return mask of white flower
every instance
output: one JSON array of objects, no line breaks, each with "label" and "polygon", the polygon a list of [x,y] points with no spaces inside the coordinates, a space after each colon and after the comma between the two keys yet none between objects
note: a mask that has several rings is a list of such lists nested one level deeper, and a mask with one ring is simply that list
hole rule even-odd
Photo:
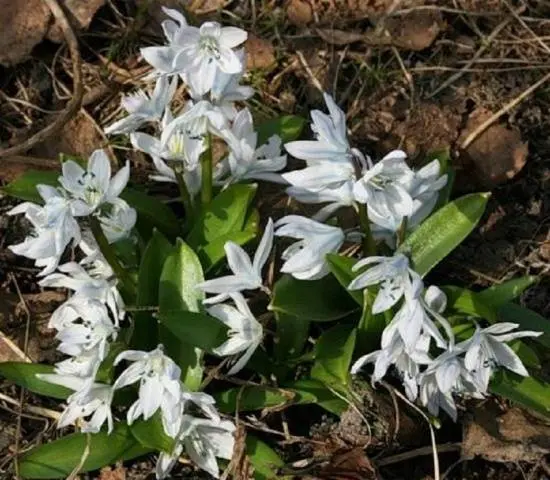
[{"label": "white flower", "polygon": [[334,253],[338,251],[343,243],[345,238],[344,232],[340,228],[320,223],[302,216],[288,215],[276,222],[276,236],[284,236],[299,239],[282,253],[282,257],[285,261],[281,269],[282,272],[287,273],[300,280],[311,280],[318,279],[330,273],[324,257],[329,253]]},{"label": "white flower", "polygon": [[431,340],[428,335],[422,335],[412,349],[408,349],[401,337],[395,334],[391,339],[390,343],[382,349],[360,357],[352,366],[351,373],[355,374],[368,363],[374,362],[375,365],[372,377],[372,384],[379,382],[386,374],[389,367],[393,365],[402,379],[405,388],[405,392],[410,400],[415,400],[418,393],[418,388],[417,381],[421,366],[431,363],[431,358],[428,354]]},{"label": "white flower", "polygon": [[200,156],[205,149],[204,139],[202,135],[194,136],[190,129],[184,124],[178,122],[176,128],[172,128],[171,124],[174,120],[168,110],[163,119],[160,140],[150,135],[140,132],[132,133],[130,137],[131,142],[134,147],[150,155],[153,159],[157,158],[160,161],[165,160],[171,163],[175,169],[182,171],[191,171],[196,169],[199,164]]},{"label": "white flower", "polygon": [[103,231],[109,243],[114,243],[129,236],[131,231],[134,227],[137,219],[137,215],[136,210],[128,205],[124,200],[117,198],[110,203],[105,205],[98,217]]},{"label": "white flower", "polygon": [[187,104],[183,113],[168,123],[163,130],[163,135],[167,138],[171,138],[174,133],[182,130],[186,132],[188,137],[196,139],[203,139],[209,132],[216,136],[224,138],[231,134],[229,128],[228,120],[220,107],[217,106],[206,100],[202,100],[197,102],[189,101]]},{"label": "white flower", "polygon": [[267,261],[273,245],[273,221],[269,219],[262,238],[254,255],[252,262],[246,252],[238,245],[230,241],[226,242],[224,246],[229,267],[234,274],[205,281],[197,285],[198,288],[207,293],[212,293],[217,295],[204,301],[205,305],[219,302],[228,298],[231,293],[240,292],[244,290],[253,290],[263,288],[262,269]]},{"label": "white flower", "polygon": [[394,218],[396,223],[401,223],[405,217],[410,217],[413,211],[413,199],[404,186],[412,181],[413,173],[405,162],[406,156],[405,152],[397,150],[391,152],[364,173],[363,177],[354,184],[354,195],[358,202],[367,204],[369,219],[376,224],[380,218],[384,221],[388,218]]},{"label": "white flower", "polygon": [[[202,87],[198,93],[203,94],[209,91],[214,83],[217,69],[229,74],[235,74],[243,71],[243,64],[233,49],[243,43],[247,38],[247,34],[244,30],[234,27],[222,27],[218,22],[204,22],[200,28],[189,26],[182,28],[179,32],[177,40],[177,46],[173,46],[177,53],[174,59],[174,64],[183,66],[183,70],[187,75],[191,75],[200,80]],[[199,84],[199,80],[196,80],[195,85]]]},{"label": "white flower", "polygon": [[224,304],[220,304],[214,305],[208,308],[208,313],[217,318],[229,328],[229,339],[220,346],[213,350],[215,354],[222,356],[236,355],[242,353],[242,355],[229,371],[228,375],[234,375],[240,371],[246,364],[260,344],[263,336],[263,329],[261,325],[255,318],[251,312],[244,297],[240,294],[232,294],[231,296],[236,307]]},{"label": "white flower", "polygon": [[44,268],[38,275],[47,275],[55,270],[63,253],[70,243],[77,244],[80,240],[81,235],[79,226],[71,213],[70,202],[52,187],[38,184],[37,189],[42,197],[46,202],[43,207],[29,202],[23,203],[8,211],[8,215],[12,215],[24,213],[26,219],[33,225],[33,233],[21,243],[9,246],[10,250],[14,253],[34,260],[36,266]]},{"label": "white flower", "polygon": [[[113,419],[111,410],[111,406],[113,395],[113,389],[110,385],[95,383],[81,378],[75,377],[52,374],[38,374],[37,377],[45,381],[69,388],[76,391],[67,398],[68,406],[62,414],[58,422],[58,428],[62,428],[74,423],[79,419],[82,432],[96,433],[99,432],[103,424],[107,421],[108,429],[108,433],[111,433],[113,426]],[[89,420],[84,420],[89,416]]]},{"label": "white flower", "polygon": [[440,190],[447,184],[448,176],[440,174],[440,164],[438,160],[434,160],[414,173],[412,178],[407,186],[408,191],[413,200],[413,209],[410,217],[407,222],[409,228],[413,228],[417,226],[431,213],[437,202]]},{"label": "white flower", "polygon": [[74,216],[84,216],[90,214],[103,204],[115,201],[126,186],[129,179],[129,162],[111,178],[111,168],[109,159],[103,150],[95,150],[89,158],[87,169],[85,170],[75,162],[71,160],[64,162],[62,166],[62,175],[59,179],[60,184],[74,199],[71,205]]},{"label": "white flower", "polygon": [[61,342],[57,350],[71,356],[79,356],[90,350],[97,349],[99,358],[102,360],[106,357],[108,350],[108,341],[116,339],[118,329],[116,325],[112,323],[105,306],[100,302],[94,299],[78,299],[78,301],[65,302],[64,310],[73,312],[70,318],[64,317],[64,323],[53,326],[59,330],[55,338]]},{"label": "white flower", "polygon": [[479,391],[479,387],[470,373],[464,366],[464,360],[458,356],[463,352],[457,349],[449,349],[437,357],[419,377],[419,384],[420,400],[423,405],[427,407],[430,413],[437,416],[441,407],[455,422],[457,417],[457,412],[455,403],[453,398],[453,394],[468,395],[478,398],[483,398],[482,392]]},{"label": "white flower", "polygon": [[[451,346],[454,344],[454,336],[451,328],[447,320],[436,311],[432,309],[422,297],[423,284],[418,274],[413,274],[411,284],[405,283],[404,290],[404,302],[395,315],[390,323],[383,331],[381,342],[382,350],[391,343],[394,336],[399,335],[402,339],[407,349],[411,352],[423,334],[433,338],[439,348],[447,349],[447,342],[441,334],[433,319],[435,319],[445,330],[450,342]],[[430,293],[430,300],[432,300],[433,293]],[[442,296],[443,292],[439,291]]]},{"label": "white flower", "polygon": [[328,203],[318,211],[312,218],[317,221],[322,222],[326,220],[337,210],[342,207],[354,205],[355,201],[353,193],[353,181],[348,181],[336,188],[326,188],[320,191],[304,189],[299,187],[290,187],[286,189],[286,193],[291,197],[302,203],[311,204]]},{"label": "white flower", "polygon": [[275,173],[286,167],[286,155],[281,155],[281,138],[274,134],[264,145],[257,147],[258,135],[254,129],[252,115],[248,109],[243,109],[234,118],[231,130],[232,136],[228,137],[230,151],[227,159],[220,163],[216,176],[220,177],[227,173],[231,173],[227,183],[248,179],[255,179],[281,182],[281,175]]},{"label": "white flower", "polygon": [[394,306],[403,296],[407,287],[411,285],[412,281],[412,276],[417,274],[409,268],[409,260],[404,254],[396,253],[393,257],[373,256],[361,260],[354,265],[353,272],[367,266],[371,267],[361,273],[352,281],[348,287],[349,290],[359,290],[374,285],[379,284],[380,288],[373,304],[372,311],[373,314],[380,313]]},{"label": "white flower", "polygon": [[60,375],[65,376],[74,376],[82,378],[94,378],[102,361],[100,348],[97,347],[92,349],[83,351],[80,355],[68,358],[68,359],[55,363],[55,372]]},{"label": "white flower", "polygon": [[121,105],[130,115],[117,121],[105,128],[105,134],[125,134],[133,132],[146,122],[153,121],[159,121],[162,117],[167,105],[170,103],[176,89],[177,83],[177,77],[170,82],[166,76],[160,76],[157,80],[153,93],[150,98],[143,90],[138,90],[131,95],[122,98]]},{"label": "white flower", "polygon": [[[350,161],[352,155],[347,136],[345,114],[336,104],[331,96],[325,93],[324,98],[329,111],[329,115],[317,110],[310,111],[313,122],[311,127],[317,139],[313,141],[295,141],[285,144],[286,151],[298,159],[306,160],[310,167],[318,166],[319,161],[326,161],[334,163],[336,165],[340,164],[353,173],[353,166]],[[313,166],[308,162],[316,162]]]},{"label": "white flower", "polygon": [[182,437],[182,441],[186,452],[191,460],[200,468],[204,470],[214,477],[219,479],[219,468],[217,462],[216,457],[229,460],[233,457],[234,443],[234,437],[235,425],[229,420],[216,421],[212,420],[185,416]]},{"label": "white flower", "polygon": [[181,393],[180,380],[181,370],[168,356],[164,355],[162,345],[149,352],[128,350],[118,355],[114,362],[115,366],[123,360],[132,361],[132,365],[122,372],[113,385],[114,390],[122,388],[139,381],[140,383],[138,400],[128,410],[127,417],[128,423],[132,424],[141,414],[146,421],[160,408],[163,415],[172,420],[175,403],[179,403]]},{"label": "white flower", "polygon": [[182,416],[182,425],[179,440],[171,454],[163,452],[159,455],[156,468],[156,479],[163,479],[168,476],[184,449],[191,460],[200,468],[204,470],[214,477],[219,479],[219,469],[216,457],[229,460],[233,457],[235,425],[231,421],[225,420],[216,420],[197,418],[187,415]]},{"label": "white flower", "polygon": [[472,374],[479,385],[483,387],[482,392],[486,392],[493,372],[496,367],[503,367],[521,376],[527,377],[529,374],[517,354],[505,343],[520,338],[541,336],[542,332],[526,331],[511,332],[520,325],[512,323],[502,322],[480,330],[476,325],[476,331],[472,337],[465,341],[458,344],[456,348],[466,351],[465,358],[465,366]]},{"label": "white flower", "polygon": [[46,277],[39,282],[40,286],[46,287],[67,288],[75,292],[71,300],[76,303],[81,300],[90,299],[94,299],[106,304],[109,308],[118,325],[118,320],[123,318],[125,313],[124,307],[124,303],[116,286],[116,278],[112,277],[103,278],[100,276],[92,277],[90,273],[86,271],[84,267],[74,262],[70,262],[59,267],[60,273],[55,273]]}]

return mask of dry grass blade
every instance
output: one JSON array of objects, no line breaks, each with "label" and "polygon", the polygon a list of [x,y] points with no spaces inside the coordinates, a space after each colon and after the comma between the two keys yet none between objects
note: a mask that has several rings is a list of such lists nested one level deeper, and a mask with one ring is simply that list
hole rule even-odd
[{"label": "dry grass blade", "polygon": [[502,116],[520,103],[537,89],[549,80],[550,80],[550,72],[519,95],[480,125],[464,140],[460,146],[460,149],[466,149],[477,137]]},{"label": "dry grass blade", "polygon": [[0,158],[8,156],[18,155],[28,150],[60,130],[64,124],[70,120],[80,108],[83,96],[83,89],[81,61],[77,38],[63,10],[59,4],[58,0],[44,0],[59,24],[67,41],[69,48],[73,65],[74,88],[72,97],[63,112],[50,124],[20,144],[0,151]]}]

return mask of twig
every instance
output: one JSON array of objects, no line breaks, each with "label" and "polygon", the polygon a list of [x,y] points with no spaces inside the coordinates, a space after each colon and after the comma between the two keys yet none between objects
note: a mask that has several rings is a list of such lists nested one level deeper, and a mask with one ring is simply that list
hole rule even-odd
[{"label": "twig", "polygon": [[480,125],[471,133],[465,139],[460,146],[460,149],[465,149],[482,133],[499,118],[520,103],[527,97],[550,79],[550,73],[547,73],[544,77],[531,86],[503,107],[497,112]]},{"label": "twig", "polygon": [[[515,18],[513,16],[509,16],[498,25],[495,28],[487,38],[482,40],[482,44],[470,61],[458,72],[452,75],[441,85],[432,92],[427,95],[427,99],[431,98],[449,86],[461,77],[465,72],[468,69],[480,58],[500,32]],[[525,10],[525,6],[521,6],[515,13],[520,13]]]},{"label": "twig", "polygon": [[83,90],[81,60],[77,38],[64,12],[60,6],[57,0],[43,0],[47,5],[58,22],[67,41],[69,48],[73,64],[73,71],[74,83],[73,96],[62,113],[50,124],[20,144],[0,151],[0,158],[21,153],[27,151],[35,145],[41,142],[61,129],[65,123],[69,121],[79,109],[83,98]]},{"label": "twig", "polygon": [[423,411],[412,402],[406,398],[403,394],[385,382],[379,382],[385,385],[388,390],[393,390],[396,395],[421,415],[426,421],[429,427],[430,431],[431,443],[432,443],[431,450],[433,454],[434,472],[434,480],[441,480],[440,474],[440,470],[437,445],[434,430],[429,418]]},{"label": "twig", "polygon": [[504,4],[517,21],[524,27],[543,48],[547,53],[550,53],[550,47],[536,34],[516,12],[507,0],[504,0]]},{"label": "twig", "polygon": [[22,361],[28,363],[32,363],[32,359],[22,350],[6,335],[0,330],[0,341],[7,345],[10,350]]},{"label": "twig", "polygon": [[321,84],[317,78],[316,78],[311,69],[302,52],[297,50],[296,54],[299,60],[309,77],[316,89],[320,91],[322,93],[324,93],[324,90]]},{"label": "twig", "polygon": [[[412,459],[421,456],[430,455],[433,451],[433,446],[425,446],[409,451],[386,457],[376,462],[378,467],[386,466]],[[443,453],[460,451],[461,447],[461,443],[449,443],[449,444],[436,445],[437,453]]]},{"label": "twig", "polygon": [[[52,419],[57,421],[61,417],[61,413],[50,409],[29,405],[25,405],[24,409],[32,414],[42,417]],[[20,402],[0,392],[0,400],[15,406],[20,406]]]}]

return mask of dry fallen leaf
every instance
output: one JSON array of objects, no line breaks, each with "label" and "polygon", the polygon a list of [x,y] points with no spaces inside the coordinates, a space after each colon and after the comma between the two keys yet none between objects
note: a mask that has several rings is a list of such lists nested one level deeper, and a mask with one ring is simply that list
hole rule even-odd
[{"label": "dry fallen leaf", "polygon": [[419,10],[401,16],[391,17],[385,20],[384,26],[390,37],[392,45],[396,47],[408,50],[419,51],[423,50],[430,46],[435,40],[441,31],[444,25],[443,18],[441,12],[429,10],[427,11]]},{"label": "dry fallen leaf", "polygon": [[113,468],[109,467],[105,467],[101,469],[99,479],[97,480],[126,480],[127,476],[126,475],[126,469],[122,466],[117,466]]},{"label": "dry fallen leaf", "polygon": [[518,408],[512,408],[500,416],[494,407],[486,405],[474,411],[474,418],[465,422],[462,449],[462,458],[469,459],[479,456],[489,461],[498,462],[537,462],[545,455],[550,453],[550,427],[531,417]]},{"label": "dry fallen leaf", "polygon": [[256,69],[268,69],[274,66],[276,62],[275,53],[273,45],[268,41],[251,34],[249,34],[245,45],[247,66],[247,70]]},{"label": "dry fallen leaf", "polygon": [[[461,155],[475,169],[476,179],[482,187],[491,188],[514,177],[526,164],[528,152],[528,145],[522,141],[520,132],[516,129],[511,129],[502,124],[494,124],[478,136]],[[493,113],[483,108],[479,108],[470,114],[465,128],[458,141],[459,144],[480,125],[491,116]]]},{"label": "dry fallen leaf", "polygon": [[313,20],[313,12],[311,4],[309,0],[287,0],[285,4],[285,11],[288,19],[291,24],[298,26],[305,26]]},{"label": "dry fallen leaf", "polygon": [[[0,29],[2,33],[0,37],[0,64],[7,66],[15,64],[25,59],[36,45],[42,41],[46,35],[51,41],[60,42],[65,38],[56,22],[52,23],[52,14],[43,0],[0,0]],[[64,0],[65,7],[72,25],[78,28],[87,28],[96,12],[105,2],[105,0]]]}]

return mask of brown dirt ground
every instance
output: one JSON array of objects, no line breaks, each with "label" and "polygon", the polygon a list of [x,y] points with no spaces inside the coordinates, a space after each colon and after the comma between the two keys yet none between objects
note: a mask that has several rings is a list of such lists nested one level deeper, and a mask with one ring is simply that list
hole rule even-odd
[{"label": "brown dirt ground", "polygon": [[[550,81],[521,98],[522,94],[549,72],[550,52],[550,2],[531,0],[284,0],[197,0],[190,2],[191,18],[210,18],[240,25],[255,34],[249,45],[250,82],[259,92],[249,105],[260,118],[289,112],[306,116],[311,108],[321,106],[320,88],[329,91],[346,110],[354,143],[379,156],[392,148],[404,148],[417,164],[427,151],[449,148],[457,174],[454,195],[484,189],[494,193],[481,225],[430,278],[480,289],[522,274],[540,274],[541,281],[520,298],[521,303],[550,318],[550,136]],[[138,57],[138,46],[159,41],[159,4],[178,6],[178,0],[112,0],[99,9],[95,16],[79,23],[89,28],[78,33],[83,63],[84,100],[80,112],[59,133],[17,157],[0,159],[0,182],[8,182],[27,168],[51,168],[58,152],[83,155],[108,144],[100,129],[119,114],[118,95],[142,84],[143,64]],[[340,423],[309,408],[310,422],[302,426],[303,410],[286,412],[290,432],[310,438],[301,443],[279,442],[277,437],[265,437],[282,452],[296,478],[350,479],[371,478],[420,480],[433,478],[428,431],[410,409],[401,410],[401,432],[397,435],[391,398],[384,390],[374,393],[365,387],[365,411],[376,435],[364,455],[365,432],[360,418],[347,415]],[[4,147],[15,145],[51,121],[53,111],[62,109],[72,90],[71,60],[66,46],[43,39],[47,24],[26,57],[9,67],[0,67],[0,140]],[[1,360],[17,358],[23,352],[35,361],[54,361],[55,355],[52,334],[46,329],[47,317],[64,296],[40,291],[33,279],[35,268],[5,248],[25,236],[25,224],[4,214],[14,204],[9,198],[0,198],[0,330],[22,350],[0,349]],[[14,478],[13,459],[16,452],[59,435],[52,420],[19,405],[59,410],[57,403],[22,392],[5,382],[0,384],[0,478]],[[460,427],[445,423],[438,435],[439,443],[452,445],[440,455],[445,479],[544,479],[550,475],[544,452],[534,461],[499,462],[461,459],[457,447],[465,436]],[[107,480],[151,478],[152,461],[146,459],[98,474],[81,477]],[[463,143],[475,127],[518,97],[518,105],[504,112],[465,149]],[[144,156],[132,152],[133,180],[144,183],[151,168]],[[271,428],[281,429],[281,416],[275,413],[262,420]],[[127,155],[126,145],[111,145],[111,152],[120,159]],[[263,204],[270,209],[283,198],[278,190]],[[173,478],[202,478],[182,467]],[[384,464],[384,459],[409,450],[412,456]],[[504,416],[509,407],[500,401],[495,408]],[[382,467],[373,470],[380,458]],[[463,425],[468,423],[464,408]]]}]

